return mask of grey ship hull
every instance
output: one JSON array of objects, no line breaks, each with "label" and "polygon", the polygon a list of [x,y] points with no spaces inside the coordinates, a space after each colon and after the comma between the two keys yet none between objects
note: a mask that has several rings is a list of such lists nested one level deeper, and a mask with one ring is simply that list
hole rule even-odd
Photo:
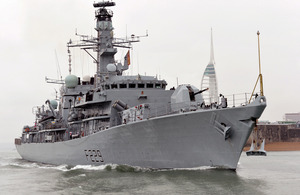
[{"label": "grey ship hull", "polygon": [[[197,111],[177,114],[154,118],[133,123],[114,127],[91,135],[80,138],[62,142],[48,143],[23,143],[20,145],[16,145],[17,150],[23,159],[37,162],[53,164],[82,165],[124,164],[134,166],[157,168],[190,168],[202,166],[209,166],[236,169],[242,150],[252,130],[255,123],[255,119],[259,118],[267,104],[258,100],[248,105],[234,108],[218,109]],[[224,123],[231,128],[231,136],[226,140],[219,130],[215,122]]]}]

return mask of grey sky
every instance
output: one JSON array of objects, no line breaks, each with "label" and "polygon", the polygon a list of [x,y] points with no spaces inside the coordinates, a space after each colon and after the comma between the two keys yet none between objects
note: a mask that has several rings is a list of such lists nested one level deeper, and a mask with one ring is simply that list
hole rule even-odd
[{"label": "grey sky", "polygon": [[[128,72],[135,74],[159,75],[169,83],[168,88],[176,85],[177,76],[180,84],[187,83],[200,87],[202,75],[210,57],[210,29],[213,28],[214,44],[217,77],[220,93],[229,94],[251,92],[258,76],[257,29],[261,31],[261,57],[265,94],[267,98],[268,106],[261,119],[273,121],[282,120],[284,113],[295,112],[300,112],[299,97],[300,53],[300,1],[294,0],[285,1],[273,0],[190,0],[181,1],[175,0],[116,0],[117,6],[112,9],[114,13],[113,23],[116,37],[124,37],[131,34],[142,35],[148,30],[149,36],[133,46],[132,57],[133,64]],[[45,83],[45,76],[57,79],[57,66],[55,50],[63,78],[68,74],[68,62],[66,44],[69,39],[76,40],[75,33],[76,27],[79,34],[95,35],[94,27],[95,26],[93,0],[29,0],[25,1],[11,0],[0,3],[0,34],[1,41],[0,50],[1,80],[2,91],[1,104],[1,131],[0,142],[13,142],[14,137],[20,136],[22,127],[26,124],[32,125],[34,121],[34,116],[31,112],[33,106],[42,105],[46,99],[54,99],[58,86]],[[76,76],[91,75],[96,68],[91,60],[81,52],[72,50],[73,72]],[[119,51],[116,59],[121,60],[127,51]],[[79,65],[84,64],[84,69]]]}]

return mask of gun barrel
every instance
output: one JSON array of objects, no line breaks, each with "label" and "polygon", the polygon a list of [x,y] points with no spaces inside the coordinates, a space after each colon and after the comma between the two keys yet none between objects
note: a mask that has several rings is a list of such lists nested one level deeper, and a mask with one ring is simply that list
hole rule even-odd
[{"label": "gun barrel", "polygon": [[201,94],[203,92],[208,90],[210,88],[206,88],[206,89],[201,90],[198,92],[194,93],[194,95]]}]

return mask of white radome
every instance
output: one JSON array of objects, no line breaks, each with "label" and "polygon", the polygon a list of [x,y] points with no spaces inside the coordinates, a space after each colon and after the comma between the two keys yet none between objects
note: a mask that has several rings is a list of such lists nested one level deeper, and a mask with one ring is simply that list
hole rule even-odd
[{"label": "white radome", "polygon": [[87,82],[89,82],[91,78],[89,75],[85,75],[84,77],[83,75],[82,81]]},{"label": "white radome", "polygon": [[116,70],[116,65],[114,64],[108,64],[107,67],[106,67],[109,72],[115,72]]}]

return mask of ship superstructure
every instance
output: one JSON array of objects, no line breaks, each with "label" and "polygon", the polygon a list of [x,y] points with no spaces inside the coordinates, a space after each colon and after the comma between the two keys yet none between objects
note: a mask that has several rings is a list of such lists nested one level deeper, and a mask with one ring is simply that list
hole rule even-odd
[{"label": "ship superstructure", "polygon": [[[131,43],[139,41],[139,37],[134,35],[129,39],[118,39],[114,37],[112,22],[113,12],[107,8],[116,5],[112,1],[104,2],[94,3],[95,8],[97,37],[81,36],[81,42],[77,43],[69,42],[67,46],[81,48],[93,58],[97,65],[97,71],[94,76],[81,78],[71,74],[67,76],[61,89],[61,95],[60,102],[46,100],[46,106],[35,107],[36,121],[34,126],[24,126],[21,138],[15,139],[15,145],[22,158],[32,161],[54,164],[82,165],[124,164],[134,166],[157,168],[187,168],[203,166],[211,166],[235,169],[244,145],[249,137],[256,120],[262,113],[266,105],[265,96],[258,96],[247,105],[233,108],[227,107],[226,98],[222,99],[221,104],[207,105],[201,95],[206,89],[198,89],[194,86],[189,84],[181,85],[175,89],[166,90],[167,82],[156,77],[139,75],[131,76],[126,76],[122,73],[127,70],[130,63],[130,56],[129,52],[125,55],[123,64],[115,61],[114,56],[117,52],[117,48],[131,48]],[[96,54],[95,58],[92,52]]]}]

